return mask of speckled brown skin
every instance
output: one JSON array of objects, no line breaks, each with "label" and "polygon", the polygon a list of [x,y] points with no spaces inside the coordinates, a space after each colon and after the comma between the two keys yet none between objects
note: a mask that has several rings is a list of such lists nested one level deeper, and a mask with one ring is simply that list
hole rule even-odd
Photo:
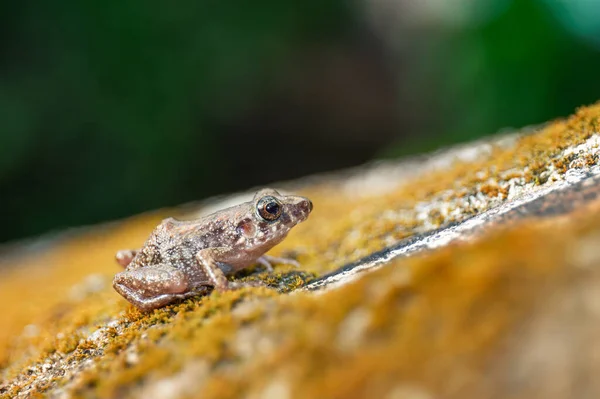
[{"label": "speckled brown skin", "polygon": [[117,274],[113,282],[114,289],[139,309],[146,311],[158,308],[177,300],[208,292],[211,287],[219,291],[238,288],[244,284],[228,281],[226,276],[258,262],[272,270],[269,262],[296,264],[296,261],[264,256],[267,251],[282,241],[293,227],[307,218],[312,210],[311,200],[300,196],[282,195],[272,189],[263,189],[256,193],[252,201],[240,204],[193,221],[179,221],[172,218],[165,219],[153,232],[140,250],[126,250],[117,252],[116,261],[127,269]]}]

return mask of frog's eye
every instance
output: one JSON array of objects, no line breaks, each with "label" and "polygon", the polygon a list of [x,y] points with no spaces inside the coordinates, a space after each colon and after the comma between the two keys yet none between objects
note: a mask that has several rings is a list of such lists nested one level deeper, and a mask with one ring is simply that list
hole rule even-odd
[{"label": "frog's eye", "polygon": [[281,214],[282,209],[281,205],[278,200],[271,196],[267,196],[259,200],[257,204],[257,211],[260,216],[264,219],[268,221],[272,221],[277,219]]}]

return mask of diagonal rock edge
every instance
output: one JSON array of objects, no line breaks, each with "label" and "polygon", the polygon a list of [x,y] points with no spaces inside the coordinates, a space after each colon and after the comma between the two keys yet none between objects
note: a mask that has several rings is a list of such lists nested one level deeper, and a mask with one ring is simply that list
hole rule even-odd
[{"label": "diagonal rock edge", "polygon": [[[519,196],[461,222],[456,222],[442,228],[409,237],[395,245],[374,253],[355,262],[350,263],[320,277],[303,288],[304,290],[313,291],[324,289],[333,289],[356,279],[364,272],[376,270],[397,258],[405,257],[444,246],[452,242],[468,240],[490,228],[505,223],[510,219],[520,219],[528,217],[548,217],[574,210],[576,205],[595,200],[600,194],[600,166],[594,166],[589,168],[573,169],[568,170],[563,179],[551,182],[539,187],[532,186],[531,191],[523,191]],[[584,144],[565,150],[561,156],[569,153],[586,151],[595,154],[599,153],[600,136],[596,134],[591,137]]]}]

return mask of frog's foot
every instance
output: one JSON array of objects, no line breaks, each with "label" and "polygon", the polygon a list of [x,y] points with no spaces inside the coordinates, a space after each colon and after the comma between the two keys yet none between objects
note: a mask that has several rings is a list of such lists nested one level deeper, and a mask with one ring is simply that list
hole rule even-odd
[{"label": "frog's foot", "polygon": [[189,293],[188,286],[188,282],[184,274],[180,271],[168,265],[159,265],[124,271],[117,274],[114,279],[113,284],[114,289],[135,306],[143,311],[147,311],[162,307],[171,302],[189,297],[198,294],[194,291]]},{"label": "frog's foot", "polygon": [[277,257],[275,257],[268,255],[263,255],[257,259],[257,263],[264,265],[268,272],[273,272],[272,264],[284,264],[291,265],[295,267],[300,267],[300,263],[293,259]]},{"label": "frog's foot", "polygon": [[126,267],[128,266],[139,251],[137,250],[121,250],[116,253],[115,258],[118,264],[125,268]]}]

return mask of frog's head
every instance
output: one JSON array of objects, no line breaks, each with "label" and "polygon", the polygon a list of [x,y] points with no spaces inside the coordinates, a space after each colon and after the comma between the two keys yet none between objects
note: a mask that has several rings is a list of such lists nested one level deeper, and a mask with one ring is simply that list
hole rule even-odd
[{"label": "frog's head", "polygon": [[307,198],[299,196],[289,195],[282,195],[274,189],[262,189],[256,193],[252,202],[255,211],[259,221],[266,223],[266,227],[270,226],[272,230],[275,225],[280,230],[290,229],[299,223],[307,219],[313,208],[312,202]]},{"label": "frog's head", "polygon": [[243,234],[248,242],[257,247],[261,247],[267,250],[282,241],[293,227],[307,219],[313,208],[312,202],[307,198],[299,196],[289,195],[283,195],[273,189],[262,189],[256,193],[253,199],[249,204],[252,209],[252,223],[247,218],[237,227],[242,229]]}]

